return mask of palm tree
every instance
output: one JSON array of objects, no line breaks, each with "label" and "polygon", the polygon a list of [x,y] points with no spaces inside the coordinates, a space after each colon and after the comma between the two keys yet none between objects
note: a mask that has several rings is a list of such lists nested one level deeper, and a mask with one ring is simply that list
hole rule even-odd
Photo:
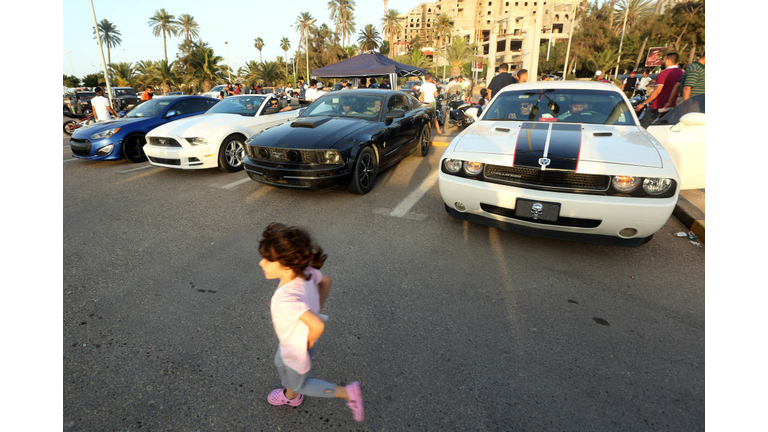
[{"label": "palm tree", "polygon": [[131,63],[120,62],[116,64],[109,64],[109,70],[110,80],[117,83],[118,86],[125,87],[131,86],[132,82],[134,78],[134,68]]},{"label": "palm tree", "polygon": [[150,60],[145,60],[137,62],[134,68],[134,82],[140,87],[145,87],[151,84],[153,76],[154,66],[154,61]]},{"label": "palm tree", "polygon": [[454,21],[447,13],[443,13],[437,17],[435,21],[434,31],[441,41],[444,49],[443,57],[446,58],[447,54],[447,46],[452,31],[454,27]]},{"label": "palm tree", "polygon": [[301,44],[304,38],[305,32],[309,26],[311,26],[315,19],[312,16],[309,12],[302,12],[297,18],[295,23],[294,28],[300,30],[300,38],[299,43],[297,48],[297,52],[294,58],[295,62],[299,61],[298,60],[298,55]]},{"label": "palm tree", "polygon": [[177,71],[176,62],[169,62],[166,60],[161,60],[156,63],[154,70],[155,74],[154,73],[155,82],[161,85],[164,94],[170,92],[171,86],[178,87],[181,80],[181,76]]},{"label": "palm tree", "polygon": [[395,57],[395,61],[405,64],[425,69],[430,69],[434,67],[434,62],[420,50],[412,50],[408,55],[404,56],[399,56]]},{"label": "palm tree", "polygon": [[264,48],[264,42],[262,38],[260,37],[254,39],[254,47],[259,50],[260,54],[260,62],[262,61],[262,57],[261,57],[263,46]]},{"label": "palm tree", "polygon": [[378,32],[375,27],[371,24],[367,24],[365,28],[358,33],[358,40],[357,40],[360,45],[360,50],[362,52],[375,50],[379,46],[381,42],[381,38]]},{"label": "palm tree", "polygon": [[[98,27],[101,40],[108,49],[108,55],[107,64],[111,64],[111,56],[110,49],[119,46],[122,42],[120,37],[121,33],[116,28],[113,24],[106,19],[104,19],[96,25]],[[96,34],[95,36],[96,30],[92,31],[94,35],[93,39],[97,39]]]},{"label": "palm tree", "polygon": [[291,47],[290,42],[290,41],[287,37],[283,37],[280,42],[280,47],[285,53],[285,69],[286,77],[288,74],[288,67],[287,62],[288,58],[287,51],[289,51]]},{"label": "palm tree", "polygon": [[381,21],[383,34],[388,37],[389,47],[389,58],[394,58],[395,53],[394,42],[395,37],[399,35],[402,30],[402,27],[399,22],[398,19],[399,12],[394,9],[389,9]]},{"label": "palm tree", "polygon": [[223,62],[223,58],[214,54],[213,50],[201,43],[191,50],[190,55],[182,59],[184,67],[188,71],[184,81],[188,84],[195,84],[200,86],[204,92],[210,91],[214,84],[223,81],[227,70],[227,66],[219,63]]},{"label": "palm tree", "polygon": [[353,17],[356,5],[354,0],[330,0],[328,3],[328,8],[331,12],[330,18],[335,22],[335,33],[339,35],[339,29],[341,29],[341,38],[342,46],[344,46],[346,37],[351,35],[354,31],[354,22]]},{"label": "palm tree", "polygon": [[153,30],[153,34],[158,37],[162,35],[164,48],[164,58],[167,62],[168,56],[167,58],[166,36],[176,36],[179,32],[179,22],[175,20],[175,16],[170,14],[164,9],[160,9],[159,11],[155,11],[155,14],[149,19],[149,25]]},{"label": "palm tree", "polygon": [[474,61],[481,61],[481,59],[475,55],[477,48],[475,44],[466,44],[464,37],[457,37],[446,50],[446,59],[451,66],[451,75],[454,76],[461,74],[461,70],[465,64]]},{"label": "palm tree", "polygon": [[614,11],[614,23],[613,30],[617,36],[621,34],[622,30],[624,17],[626,12],[627,18],[627,28],[633,28],[642,19],[653,14],[653,0],[619,0],[616,8]]},{"label": "palm tree", "polygon": [[258,67],[257,77],[262,81],[268,86],[274,85],[276,83],[284,79],[283,71],[279,69],[280,63],[271,61],[267,61],[259,64]]},{"label": "palm tree", "polygon": [[184,35],[185,40],[191,41],[194,38],[199,40],[199,27],[198,23],[194,19],[194,17],[188,14],[181,14],[178,23],[180,33]]},{"label": "palm tree", "polygon": [[586,66],[597,70],[606,71],[606,75],[608,70],[615,66],[617,55],[617,50],[611,48],[601,52],[591,53],[585,60]]}]

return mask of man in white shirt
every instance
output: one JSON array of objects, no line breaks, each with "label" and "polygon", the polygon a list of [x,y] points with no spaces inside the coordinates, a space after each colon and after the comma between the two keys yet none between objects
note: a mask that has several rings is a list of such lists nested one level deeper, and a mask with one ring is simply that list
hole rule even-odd
[{"label": "man in white shirt", "polygon": [[317,89],[317,80],[315,79],[311,79],[310,82],[310,87],[306,90],[304,99],[308,102],[313,101],[321,94]]},{"label": "man in white shirt", "polygon": [[[437,87],[432,81],[432,76],[430,72],[425,75],[425,80],[420,88],[420,95],[419,97],[420,101],[429,104],[433,109],[436,109],[436,99],[438,95]],[[436,116],[434,122],[436,131],[438,135],[442,134]]]},{"label": "man in white shirt", "polygon": [[111,106],[108,98],[104,97],[102,87],[96,87],[95,90],[97,96],[91,99],[92,111],[97,122],[104,122],[112,120],[116,115]]}]

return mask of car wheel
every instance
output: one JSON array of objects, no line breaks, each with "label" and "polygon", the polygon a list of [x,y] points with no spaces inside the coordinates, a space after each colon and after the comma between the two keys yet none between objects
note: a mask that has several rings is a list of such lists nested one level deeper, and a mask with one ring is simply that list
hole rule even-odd
[{"label": "car wheel", "polygon": [[370,146],[366,146],[360,153],[354,166],[352,179],[349,184],[348,189],[350,192],[361,195],[366,194],[372,190],[375,180],[377,174],[378,166],[375,153]]},{"label": "car wheel", "polygon": [[147,159],[142,147],[147,143],[144,135],[131,135],[124,140],[122,146],[122,155],[124,159],[134,163],[138,163],[146,161]]},{"label": "car wheel", "polygon": [[245,139],[240,135],[231,135],[224,140],[220,148],[219,155],[219,167],[222,171],[229,172],[235,172],[243,169],[243,162],[245,155]]},{"label": "car wheel", "polygon": [[429,126],[425,125],[422,130],[420,135],[418,138],[417,146],[414,154],[419,157],[423,157],[427,155],[429,149],[431,137],[431,131]]},{"label": "car wheel", "polygon": [[70,120],[70,121],[65,122],[63,125],[63,132],[71,136],[72,134],[78,127],[75,121]]}]

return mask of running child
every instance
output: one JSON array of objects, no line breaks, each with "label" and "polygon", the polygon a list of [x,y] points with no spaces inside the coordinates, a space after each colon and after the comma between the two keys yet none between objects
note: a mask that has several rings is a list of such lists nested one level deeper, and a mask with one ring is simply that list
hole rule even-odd
[{"label": "running child", "polygon": [[317,379],[309,378],[315,342],[323,333],[327,317],[319,314],[330,291],[331,279],[319,271],[327,257],[319,246],[315,244],[307,232],[297,227],[288,227],[280,223],[272,223],[264,230],[259,246],[259,251],[263,259],[259,263],[267,279],[279,279],[279,285],[271,300],[271,314],[274,327],[279,340],[279,345],[275,358],[275,365],[285,388],[274,389],[267,397],[269,404],[276,405],[300,406],[306,396],[345,399],[356,421],[362,422],[364,417],[361,387],[357,381],[345,386],[339,386]]}]

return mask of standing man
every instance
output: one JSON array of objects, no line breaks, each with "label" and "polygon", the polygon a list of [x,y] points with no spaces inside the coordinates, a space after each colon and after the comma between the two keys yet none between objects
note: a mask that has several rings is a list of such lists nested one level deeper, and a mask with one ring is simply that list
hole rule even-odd
[{"label": "standing man", "polygon": [[94,116],[97,122],[104,122],[112,120],[116,115],[111,106],[108,98],[104,97],[102,87],[96,87],[95,90],[97,96],[91,99],[91,104]]},{"label": "standing man", "polygon": [[153,98],[153,87],[149,86],[147,86],[144,93],[143,93],[141,98],[142,102],[150,100]]},{"label": "standing man", "polygon": [[682,87],[682,100],[684,101],[693,96],[705,93],[705,56],[703,54],[698,61],[695,62],[688,66],[678,85]]},{"label": "standing man", "polygon": [[382,83],[379,87],[379,88],[384,89],[391,89],[391,86],[389,82],[389,78],[388,77],[384,77],[382,81]]},{"label": "standing man", "polygon": [[646,101],[637,105],[635,110],[640,111],[645,105],[649,108],[645,113],[640,125],[646,128],[655,120],[676,105],[677,95],[672,93],[675,89],[675,85],[680,79],[684,72],[677,66],[678,54],[674,52],[666,54],[663,58],[663,71],[657,76],[655,88],[652,93]]},{"label": "standing man", "polygon": [[305,93],[304,100],[308,102],[313,101],[317,98],[320,94],[317,89],[317,80],[315,79],[311,79],[310,82],[309,87],[306,91]]},{"label": "standing man", "polygon": [[517,72],[517,76],[516,78],[518,83],[522,83],[527,82],[528,78],[528,71],[525,69],[521,69]]},{"label": "standing man", "polygon": [[[436,108],[436,99],[438,95],[437,87],[432,82],[432,77],[431,73],[426,73],[424,82],[421,86],[419,100],[430,105],[434,111]],[[434,119],[435,129],[438,135],[442,135],[436,115]]]},{"label": "standing man", "polygon": [[646,95],[647,87],[653,80],[652,79],[649,75],[648,69],[644,69],[642,75],[642,77],[638,79],[637,89],[640,94],[644,96]]},{"label": "standing man", "polygon": [[515,77],[508,73],[508,66],[506,63],[502,63],[499,67],[499,74],[493,77],[487,88],[489,91],[488,98],[491,99],[502,89],[508,85],[513,84],[519,82]]},{"label": "standing man", "polygon": [[622,89],[628,99],[632,98],[634,94],[638,79],[636,77],[636,73],[633,69],[630,74],[630,76],[623,81]]}]

